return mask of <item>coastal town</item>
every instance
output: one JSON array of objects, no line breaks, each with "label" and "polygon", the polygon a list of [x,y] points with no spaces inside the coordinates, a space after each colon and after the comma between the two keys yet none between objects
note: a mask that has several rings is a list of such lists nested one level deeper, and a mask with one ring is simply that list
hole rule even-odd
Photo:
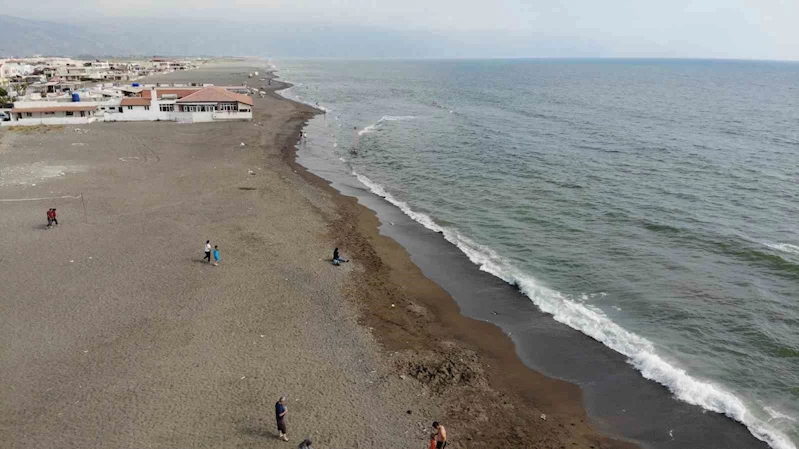
[{"label": "coastal town", "polygon": [[[244,84],[237,86],[217,86],[206,83],[150,83],[136,82],[146,77],[197,69],[209,61],[201,58],[177,59],[154,57],[148,60],[120,60],[116,61],[82,60],[67,58],[33,58],[0,60],[0,125],[5,126],[47,125],[76,125],[97,122],[140,121],[170,121],[190,123],[252,119],[252,96],[265,94]],[[248,77],[259,76],[258,72],[253,72]]]}]

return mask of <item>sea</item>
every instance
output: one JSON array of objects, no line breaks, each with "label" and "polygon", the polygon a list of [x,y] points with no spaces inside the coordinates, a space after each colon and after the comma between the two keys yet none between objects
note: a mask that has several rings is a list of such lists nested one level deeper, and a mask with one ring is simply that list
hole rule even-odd
[{"label": "sea", "polygon": [[[584,387],[591,414],[605,428],[657,448],[764,447],[795,449],[799,443],[799,71],[799,63],[708,60],[285,60],[270,60],[272,70],[294,86],[281,93],[288,98],[318,106],[326,112],[310,121],[298,152],[300,162],[341,189],[370,195],[448,246],[477,271],[509,287],[500,301],[475,286],[471,297],[498,317],[513,314],[502,330],[520,329],[514,338],[525,363],[548,374],[574,381]],[[576,362],[572,369],[540,342],[571,340],[579,349],[558,351]],[[432,273],[450,257],[442,245],[440,250],[418,249]],[[541,316],[569,331],[547,340],[540,329],[549,327]],[[644,402],[640,413],[620,419],[622,411]],[[729,437],[738,426],[752,439]],[[405,227],[405,241],[412,241],[414,231]],[[593,360],[588,368],[575,368],[584,360]]]}]

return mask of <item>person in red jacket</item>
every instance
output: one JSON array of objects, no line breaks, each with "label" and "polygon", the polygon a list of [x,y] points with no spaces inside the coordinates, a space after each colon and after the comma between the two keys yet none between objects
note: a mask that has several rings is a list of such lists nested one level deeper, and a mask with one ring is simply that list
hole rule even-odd
[{"label": "person in red jacket", "polygon": [[58,224],[57,222],[56,215],[56,211],[53,207],[47,211],[47,229],[51,228],[53,224]]}]

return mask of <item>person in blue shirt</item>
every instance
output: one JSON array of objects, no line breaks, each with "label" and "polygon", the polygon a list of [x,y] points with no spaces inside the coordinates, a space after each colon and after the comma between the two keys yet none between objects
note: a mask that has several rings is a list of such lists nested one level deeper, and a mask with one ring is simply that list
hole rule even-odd
[{"label": "person in blue shirt", "polygon": [[287,408],[285,404],[286,400],[286,396],[281,396],[278,401],[275,405],[275,411],[277,427],[279,432],[279,438],[284,441],[289,441],[287,434],[286,417],[287,412]]},{"label": "person in blue shirt", "polygon": [[220,260],[220,256],[218,248],[218,246],[214,246],[213,254],[214,260],[213,266],[218,266],[218,264]]}]

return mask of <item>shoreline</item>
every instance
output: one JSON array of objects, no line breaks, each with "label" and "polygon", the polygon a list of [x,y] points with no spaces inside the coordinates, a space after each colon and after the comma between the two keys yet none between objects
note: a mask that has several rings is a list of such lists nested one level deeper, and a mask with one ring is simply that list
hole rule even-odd
[{"label": "shoreline", "polygon": [[[541,311],[517,288],[488,273],[481,271],[458,248],[430,229],[418,223],[384,198],[356,182],[342,178],[343,173],[326,168],[330,161],[306,157],[310,170],[341,195],[350,196],[376,216],[372,225],[379,235],[400,246],[403,257],[412,259],[413,269],[418,270],[456,304],[456,314],[498,327],[515,348],[515,356],[526,368],[554,379],[562,379],[571,385],[579,385],[583,395],[581,402],[587,411],[595,430],[606,435],[613,435],[644,447],[661,448],[680,448],[693,444],[706,448],[757,447],[768,448],[767,436],[755,437],[756,432],[734,417],[677,399],[671,391],[662,384],[644,377],[640,371],[630,367],[626,357],[581,332],[554,320],[552,316]],[[319,132],[324,126],[317,121],[310,129]],[[494,309],[506,311],[499,317]],[[485,298],[492,306],[479,298],[486,294]],[[530,327],[540,327],[540,332]]]},{"label": "shoreline", "polygon": [[[285,446],[274,438],[269,408],[278,395],[290,394],[292,437],[312,436],[319,447],[422,447],[433,419],[447,425],[452,447],[633,448],[646,445],[606,435],[636,435],[649,442],[648,428],[636,433],[609,431],[593,415],[591,403],[617,407],[619,403],[590,396],[590,387],[532,367],[524,341],[491,316],[483,318],[448,285],[428,273],[431,261],[457,273],[465,288],[517,300],[518,292],[470,263],[448,266],[454,249],[439,235],[410,224],[404,237],[387,224],[380,198],[370,193],[349,195],[302,165],[297,158],[297,137],[319,110],[276,94],[286,83],[274,80],[265,99],[255,98],[256,116],[249,122],[178,125],[171,123],[94,124],[84,128],[27,134],[0,132],[0,160],[13,169],[0,196],[26,199],[4,204],[0,222],[10,234],[0,244],[0,254],[19,254],[14,260],[0,257],[0,283],[8,300],[0,320],[0,335],[9,345],[0,355],[0,375],[10,380],[0,387],[1,437],[13,447],[72,445],[151,447]],[[263,83],[247,78],[247,71],[264,68],[240,61],[162,77],[176,82],[179,76],[216,83]],[[37,224],[42,196],[58,207],[62,227],[43,233]],[[224,262],[213,268],[199,263],[198,240],[220,242]],[[557,359],[564,364],[593,357],[590,337],[581,336],[574,351]],[[334,245],[354,262],[333,268],[328,257]],[[628,369],[646,393],[664,389]],[[534,325],[549,329],[554,321],[542,313]],[[418,245],[443,253],[419,258]],[[709,419],[731,424],[725,416],[710,414]],[[553,344],[565,335],[541,335]],[[598,352],[624,364],[622,356]],[[516,301],[520,311],[533,305]]]},{"label": "shoreline", "polygon": [[[272,70],[265,74],[273,82],[266,94],[316,111],[298,127],[296,123],[283,144],[283,161],[309,184],[330,193],[337,206],[339,218],[329,225],[337,246],[347,251],[347,255],[367,269],[350,280],[349,296],[358,302],[365,311],[362,319],[388,353],[417,352],[398,364],[397,368],[418,379],[436,384],[439,380],[428,375],[428,371],[453,369],[457,372],[479,371],[476,375],[488,388],[475,388],[471,380],[447,379],[439,393],[445,396],[444,402],[466,411],[447,417],[451,439],[463,438],[469,447],[495,447],[507,444],[521,446],[548,444],[554,447],[569,443],[573,446],[630,449],[640,448],[638,443],[599,433],[590,423],[580,387],[565,381],[548,377],[526,366],[517,355],[514,342],[496,325],[464,316],[451,295],[423,274],[404,247],[393,239],[380,233],[380,221],[376,213],[353,197],[336,190],[330,182],[314,174],[297,161],[297,145],[292,136],[298,135],[312,117],[324,112],[311,106],[282,97],[278,92],[293,85],[280,80]],[[494,418],[508,424],[488,430],[484,428],[485,415],[474,418],[469,412],[480,408],[481,403],[496,401],[499,396],[503,401],[496,409],[503,416]],[[474,366],[457,366],[467,357]],[[437,342],[444,342],[443,348],[428,349]]]}]

